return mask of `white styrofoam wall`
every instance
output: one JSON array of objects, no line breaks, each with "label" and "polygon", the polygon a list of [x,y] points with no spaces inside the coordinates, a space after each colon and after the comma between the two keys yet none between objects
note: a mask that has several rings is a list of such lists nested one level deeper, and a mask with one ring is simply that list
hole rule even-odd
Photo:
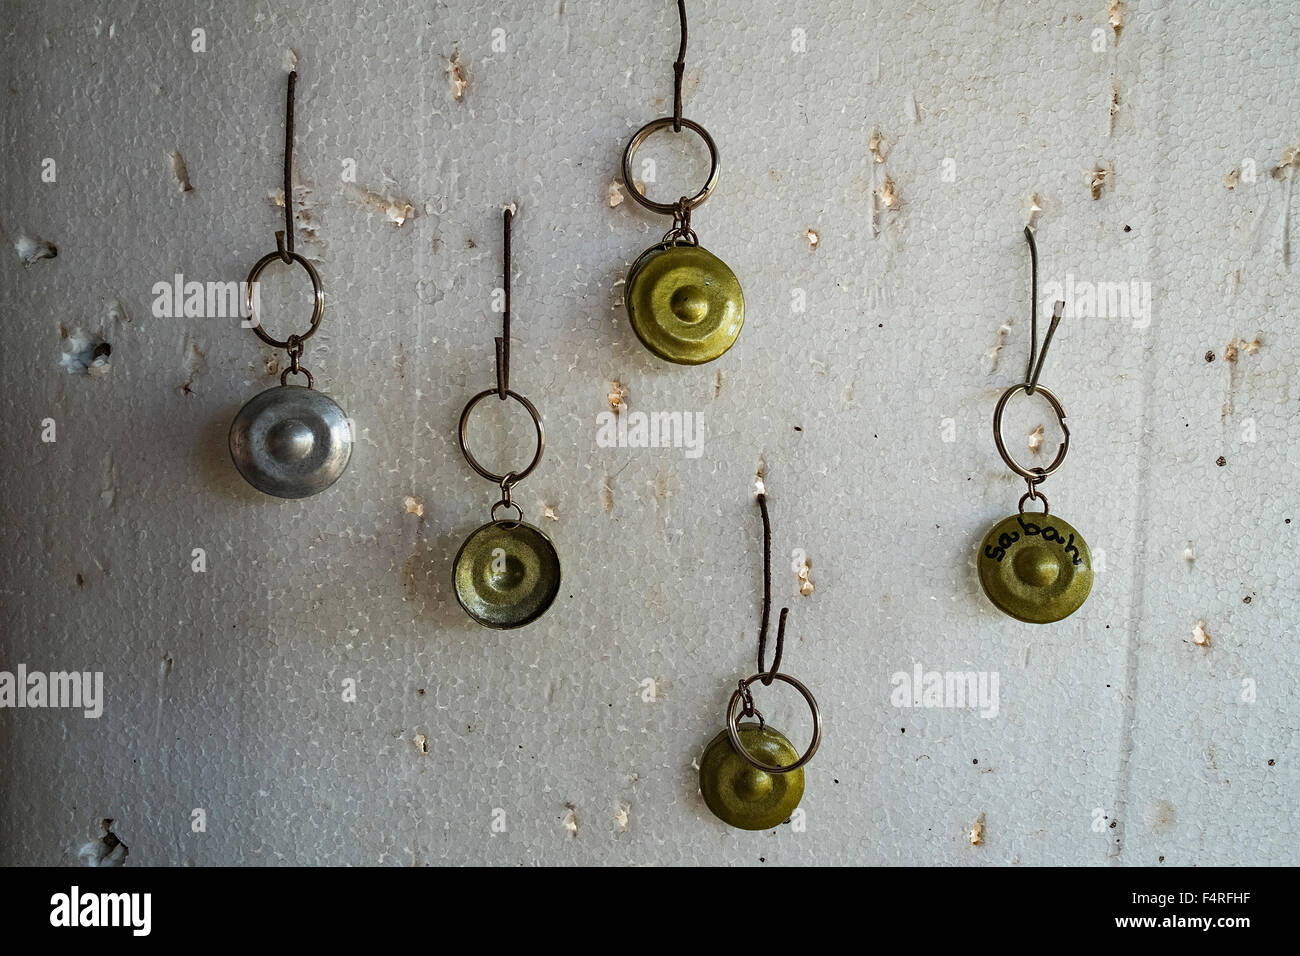
[{"label": "white styrofoam wall", "polygon": [[[709,367],[668,367],[639,347],[622,312],[620,279],[668,223],[608,194],[625,141],[638,126],[670,110],[675,5],[547,3],[226,4],[6,2],[3,27],[3,233],[56,243],[57,259],[0,255],[3,514],[0,669],[104,670],[106,709],[98,721],[56,709],[0,710],[0,863],[69,864],[109,817],[133,864],[547,863],[1296,864],[1296,344],[1295,166],[1272,172],[1297,141],[1299,11],[1286,4],[1126,0],[1117,37],[1108,2],[909,4],[692,2],[684,114],[705,123],[723,150],[720,186],[694,218],[702,242],[731,265],[744,285],[749,320],[734,350]],[[303,361],[357,423],[351,470],[319,498],[278,502],[248,489],[229,463],[225,434],[237,407],[271,382],[271,351],[231,320],[153,317],[155,282],[239,280],[275,242],[286,54],[298,53],[299,245],[319,264],[330,307]],[[1066,319],[1042,376],[1068,408],[1072,451],[1044,491],[1105,559],[1090,600],[1066,622],[1037,628],[999,615],[981,595],[973,565],[978,536],[1013,509],[1023,487],[997,459],[988,427],[996,397],[1021,374],[1028,346],[1026,223],[1034,194],[1042,279],[1150,283],[1151,320]],[[465,399],[491,384],[501,202],[516,200],[513,385],[540,405],[549,430],[545,461],[515,494],[561,550],[566,583],[550,614],[524,631],[494,633],[467,622],[449,590],[450,558],[495,498],[459,457],[453,430]],[[819,694],[827,736],[808,772],[802,824],[755,835],[727,829],[703,808],[692,763],[715,732],[734,681],[752,672],[762,558],[752,479],[764,460],[774,524],[775,601],[792,607],[785,667]],[[618,381],[632,410],[703,413],[704,450],[598,448],[597,420]],[[999,714],[891,706],[891,674],[924,668],[998,673]],[[62,329],[96,332],[113,346],[106,376],[61,369]],[[808,724],[794,699],[764,691],[759,704],[801,744]],[[411,202],[417,214],[397,228],[359,190]],[[809,555],[816,593],[802,598],[789,559],[796,547]],[[1006,432],[1018,450],[1043,409],[1027,402]],[[458,101],[445,71],[456,54],[469,79]],[[169,156],[182,153],[194,189],[181,192]],[[891,211],[876,198],[887,174],[899,198]],[[280,299],[303,311],[300,275]],[[1225,362],[1231,341],[1259,344]]]}]

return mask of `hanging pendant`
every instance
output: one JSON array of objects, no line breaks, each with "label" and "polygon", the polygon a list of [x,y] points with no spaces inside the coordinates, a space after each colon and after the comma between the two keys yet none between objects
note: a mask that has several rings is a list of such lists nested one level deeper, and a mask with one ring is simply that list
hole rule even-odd
[{"label": "hanging pendant", "polygon": [[[739,336],[744,320],[744,300],[738,278],[723,261],[700,246],[691,224],[691,211],[704,202],[716,187],[720,173],[719,148],[704,126],[682,116],[682,83],[686,45],[686,16],[684,2],[679,2],[681,41],[675,72],[673,115],[656,118],[639,129],[627,143],[622,158],[622,177],[629,196],[641,206],[659,214],[672,216],[673,224],[660,243],[644,251],[629,270],[623,298],[632,329],[645,347],[661,359],[681,365],[698,365],[713,361],[728,351]],[[665,128],[679,134],[687,129],[699,136],[709,151],[710,167],[705,184],[692,196],[683,196],[673,203],[650,200],[633,173],[633,159],[639,147],[654,133]]]},{"label": "hanging pendant", "polygon": [[551,605],[558,594],[561,578],[561,567],[557,551],[548,536],[536,527],[521,520],[495,520],[480,527],[469,536],[460,548],[453,565],[454,586],[458,602],[470,617],[484,626],[500,629],[521,627],[539,618]]},{"label": "hanging pendant", "polygon": [[229,435],[230,453],[238,471],[252,486],[269,495],[287,499],[308,497],[325,490],[342,475],[349,462],[352,444],[348,420],[342,408],[328,396],[307,387],[283,385],[260,392],[243,406],[233,421]]},{"label": "hanging pendant", "polygon": [[[723,730],[709,743],[699,761],[699,788],[711,813],[729,825],[743,830],[765,830],[778,826],[788,819],[799,804],[804,791],[804,772],[802,768],[786,773],[769,773],[754,766],[731,745],[728,730]],[[798,752],[786,737],[772,727],[748,721],[738,726],[738,737],[745,752],[766,763],[785,767],[799,759]]]},{"label": "hanging pendant", "polygon": [[625,306],[634,332],[647,349],[662,359],[678,364],[695,365],[710,362],[724,354],[735,343],[744,321],[744,299],[737,277],[723,261],[700,246],[667,241],[647,249],[632,266],[625,285]]},{"label": "hanging pendant", "polygon": [[[724,729],[709,742],[699,760],[699,788],[708,809],[724,823],[742,830],[768,830],[783,823],[796,811],[804,792],[805,777],[803,768],[818,750],[823,733],[820,709],[811,691],[799,680],[780,672],[788,608],[780,611],[774,655],[770,671],[765,664],[771,594],[771,530],[762,478],[757,481],[757,497],[764,528],[764,589],[757,655],[759,672],[739,682],[727,705]],[[783,734],[767,724],[754,702],[751,685],[758,681],[767,686],[780,680],[802,695],[810,710],[813,724],[812,740],[802,756]],[[757,718],[757,722],[737,723],[742,718]]]},{"label": "hanging pendant", "polygon": [[1068,523],[1056,517],[1023,512],[997,522],[983,538],[977,563],[981,586],[992,603],[1005,614],[1028,623],[1050,623],[1064,619],[1076,611],[1089,596],[1093,581],[1090,552],[1081,534]]},{"label": "hanging pendant", "polygon": [[[306,342],[317,331],[324,313],[325,299],[319,274],[310,261],[294,251],[292,184],[290,178],[294,132],[294,95],[297,73],[291,71],[288,77],[285,136],[285,230],[276,232],[276,251],[266,254],[252,267],[245,284],[244,314],[252,320],[251,328],[263,343],[288,351],[289,364],[280,375],[280,386],[264,390],[245,403],[233,420],[228,436],[229,453],[239,473],[254,487],[269,495],[292,500],[318,494],[334,484],[347,468],[352,448],[351,425],[343,409],[330,397],[314,390],[314,376],[299,363]],[[303,334],[291,334],[284,341],[273,338],[262,326],[258,309],[257,283],[266,267],[274,262],[300,265],[307,273],[312,285],[314,303],[309,327]],[[306,378],[306,387],[286,384],[290,374]]]},{"label": "hanging pendant", "polygon": [[[980,585],[991,602],[1002,612],[1025,623],[1045,624],[1062,620],[1077,611],[1089,596],[1093,582],[1090,551],[1082,535],[1066,521],[1049,515],[1050,507],[1039,486],[1061,467],[1069,449],[1070,434],[1063,405],[1053,392],[1038,384],[1047,351],[1061,319],[1064,301],[1057,301],[1039,353],[1037,330],[1037,249],[1032,229],[1023,230],[1031,254],[1031,348],[1024,382],[1004,390],[992,416],[995,446],[1007,466],[1027,483],[1028,490],[1019,501],[1018,512],[995,524],[982,539],[976,559]],[[1039,394],[1051,407],[1064,437],[1052,461],[1044,467],[1025,468],[1008,451],[1002,433],[1003,413],[1010,399],[1022,391],[1028,396]],[[1042,501],[1043,512],[1026,514],[1025,505],[1029,500]]]},{"label": "hanging pendant", "polygon": [[[497,386],[478,393],[464,406],[459,423],[459,444],[466,461],[477,474],[500,485],[502,497],[491,509],[491,521],[475,530],[461,546],[453,563],[453,586],[459,603],[472,620],[488,628],[507,629],[525,626],[541,617],[557,598],[561,581],[561,567],[557,551],[547,534],[523,520],[522,509],[512,499],[512,489],[540,464],[545,445],[545,429],[539,412],[530,400],[509,388],[511,301],[510,297],[512,205],[503,211],[504,253],[504,304],[501,336],[496,339]],[[473,410],[483,401],[492,398],[517,401],[529,415],[535,428],[536,452],[527,466],[519,471],[496,474],[483,467],[468,448],[467,427]],[[518,520],[498,520],[497,510],[514,508]]]}]

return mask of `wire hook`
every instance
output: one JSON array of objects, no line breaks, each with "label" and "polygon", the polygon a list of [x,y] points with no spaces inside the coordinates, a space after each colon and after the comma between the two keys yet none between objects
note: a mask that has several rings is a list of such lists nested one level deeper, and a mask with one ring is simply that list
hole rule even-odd
[{"label": "wire hook", "polygon": [[511,277],[511,226],[513,218],[513,210],[508,204],[503,210],[504,254],[503,253],[504,269],[503,285],[504,295],[504,308],[502,320],[502,335],[495,339],[497,390],[498,398],[503,401],[507,400],[509,390],[511,301],[510,297]]},{"label": "wire hook", "polygon": [[1049,346],[1060,322],[1065,302],[1061,299],[1055,303],[1051,320],[1040,353],[1038,349],[1037,314],[1038,290],[1038,257],[1033,231],[1026,225],[1024,232],[1031,253],[1031,349],[1025,377],[1025,389],[1027,395],[1033,395],[1038,383]]},{"label": "wire hook", "polygon": [[771,530],[765,492],[759,491],[757,497],[763,523],[764,535],[764,589],[761,622],[758,645],[758,666],[759,676],[764,686],[769,686],[778,675],[783,651],[786,623],[789,607],[783,607],[779,617],[777,639],[772,667],[769,672],[766,668],[764,662],[770,615],[771,593]]},{"label": "wire hook", "polygon": [[685,0],[678,0],[678,6],[680,25],[680,45],[677,59],[674,64],[674,103],[673,126],[674,132],[682,132],[682,91],[687,43],[687,22],[685,4]]},{"label": "wire hook", "polygon": [[284,190],[285,230],[276,232],[277,250],[282,261],[287,264],[293,263],[294,245],[294,235],[292,181],[292,168],[295,127],[294,116],[295,92],[297,73],[294,69],[288,74],[286,101],[285,143],[283,164]]}]

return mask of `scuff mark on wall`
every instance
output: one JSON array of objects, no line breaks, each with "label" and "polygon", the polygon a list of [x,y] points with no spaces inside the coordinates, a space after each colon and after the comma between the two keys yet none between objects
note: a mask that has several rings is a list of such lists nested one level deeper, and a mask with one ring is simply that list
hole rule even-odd
[{"label": "scuff mark on wall", "polygon": [[867,147],[872,158],[871,169],[871,190],[870,225],[872,238],[880,235],[880,217],[884,210],[896,210],[901,202],[896,185],[884,166],[887,156],[882,135],[877,127],[869,137]]},{"label": "scuff mark on wall", "polygon": [[1289,175],[1289,171],[1300,166],[1300,144],[1285,148],[1278,163],[1272,170],[1271,174],[1273,178],[1280,179]]},{"label": "scuff mark on wall", "polygon": [[115,504],[117,472],[112,452],[108,451],[104,455],[100,497],[102,506],[107,509],[113,508]]},{"label": "scuff mark on wall", "polygon": [[1240,367],[1239,358],[1242,352],[1248,355],[1253,355],[1258,352],[1262,344],[1262,333],[1257,332],[1255,338],[1249,342],[1242,338],[1235,338],[1228,343],[1224,350],[1223,358],[1227,365],[1229,372],[1226,397],[1222,409],[1222,416],[1225,420],[1233,414],[1235,407],[1235,395],[1239,378],[1238,371]]},{"label": "scuff mark on wall", "polygon": [[58,254],[57,247],[52,243],[38,237],[20,234],[14,239],[13,245],[20,260],[27,267],[40,260],[56,258]]},{"label": "scuff mark on wall", "polygon": [[[320,243],[319,232],[315,216],[315,204],[311,198],[313,191],[311,187],[297,180],[296,175],[292,187],[294,207],[294,226],[297,239]],[[283,209],[285,204],[284,188],[277,188],[267,193],[269,202],[276,208]]]},{"label": "scuff mark on wall", "polygon": [[795,569],[796,578],[799,583],[798,588],[801,595],[807,597],[814,593],[815,589],[815,584],[810,580],[811,563],[810,558],[805,556]]},{"label": "scuff mark on wall", "polygon": [[71,374],[85,374],[92,377],[101,377],[108,374],[111,369],[111,345],[96,334],[77,328],[69,332],[61,327],[61,354],[59,365]]},{"label": "scuff mark on wall", "polygon": [[119,867],[125,864],[129,849],[111,829],[115,821],[111,818],[106,818],[100,821],[100,827],[104,831],[103,836],[82,846],[78,853],[79,858],[87,867]]},{"label": "scuff mark on wall", "polygon": [[1042,210],[1042,202],[1039,194],[1035,192],[1030,195],[1028,202],[1028,209],[1027,226],[1033,228],[1036,224],[1038,215]]},{"label": "scuff mark on wall", "polygon": [[1237,362],[1240,352],[1244,352],[1249,355],[1257,354],[1261,346],[1261,333],[1257,333],[1253,341],[1248,342],[1240,337],[1228,343],[1224,351],[1224,360],[1233,363]]},{"label": "scuff mark on wall", "polygon": [[188,169],[185,159],[179,151],[172,151],[169,156],[171,171],[181,193],[193,191]]},{"label": "scuff mark on wall", "polygon": [[1150,829],[1154,832],[1160,834],[1166,833],[1173,829],[1177,819],[1175,807],[1171,802],[1165,799],[1161,799],[1153,802],[1147,811],[1145,821]]},{"label": "scuff mark on wall", "polygon": [[879,129],[874,129],[868,140],[868,149],[876,164],[884,164],[885,158],[882,138]]},{"label": "scuff mark on wall", "polygon": [[461,101],[469,84],[469,76],[460,57],[458,48],[448,59],[445,71],[448,78],[450,94],[453,100]]},{"label": "scuff mark on wall", "polygon": [[206,355],[195,343],[190,343],[183,360],[183,367],[188,379],[177,388],[182,394],[189,395],[193,393],[193,383],[196,376],[206,368]]},{"label": "scuff mark on wall", "polygon": [[1115,40],[1117,43],[1124,27],[1126,10],[1123,0],[1111,0],[1108,16],[1108,22],[1113,31]]},{"label": "scuff mark on wall", "polygon": [[408,200],[382,193],[362,187],[354,183],[349,183],[345,189],[345,195],[352,201],[369,207],[384,216],[389,223],[400,228],[407,220],[415,218],[418,214],[413,204]]},{"label": "scuff mark on wall", "polygon": [[892,210],[896,208],[900,200],[894,182],[890,176],[886,174],[878,192],[880,203],[887,209]]},{"label": "scuff mark on wall", "polygon": [[1090,173],[1089,184],[1089,189],[1092,199],[1096,200],[1100,199],[1110,177],[1110,173],[1107,169],[1097,165]]},{"label": "scuff mark on wall", "polygon": [[1008,320],[999,327],[997,341],[987,354],[990,366],[989,371],[991,373],[996,371],[998,367],[1000,359],[1000,355],[1005,346],[1007,338],[1011,330],[1011,323]]}]

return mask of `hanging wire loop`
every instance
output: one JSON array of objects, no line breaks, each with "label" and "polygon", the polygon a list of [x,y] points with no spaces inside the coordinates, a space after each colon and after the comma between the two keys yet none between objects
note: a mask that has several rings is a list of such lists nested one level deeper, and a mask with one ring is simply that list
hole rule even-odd
[{"label": "hanging wire loop", "polygon": [[504,309],[502,319],[502,334],[495,339],[496,357],[497,396],[503,402],[509,397],[511,299],[511,228],[513,217],[513,210],[508,205],[503,211],[504,250],[503,254],[504,270],[503,277]]},{"label": "hanging wire loop", "polygon": [[678,0],[678,8],[680,24],[680,45],[677,59],[674,64],[674,101],[673,128],[674,132],[680,132],[682,128],[682,93],[687,43],[687,21],[685,5],[685,0]]},{"label": "hanging wire loop", "polygon": [[1055,303],[1052,318],[1040,352],[1038,346],[1037,314],[1038,294],[1038,256],[1033,231],[1026,225],[1024,233],[1030,249],[1031,261],[1031,348],[1025,376],[1026,394],[1032,396],[1037,388],[1039,379],[1049,346],[1060,322],[1065,302],[1060,299]]},{"label": "hanging wire loop", "polygon": [[297,74],[296,70],[289,73],[287,83],[286,106],[285,141],[283,165],[285,225],[283,232],[276,232],[277,250],[284,264],[292,264],[295,245],[292,181],[293,150],[295,133],[294,106]]},{"label": "hanging wire loop", "polygon": [[765,666],[766,646],[770,618],[771,596],[771,528],[765,493],[760,492],[757,497],[763,524],[764,568],[764,588],[762,604],[757,660],[759,675],[763,684],[768,687],[778,677],[784,644],[786,621],[789,608],[784,606],[780,612],[775,652],[772,666],[769,672]]}]

